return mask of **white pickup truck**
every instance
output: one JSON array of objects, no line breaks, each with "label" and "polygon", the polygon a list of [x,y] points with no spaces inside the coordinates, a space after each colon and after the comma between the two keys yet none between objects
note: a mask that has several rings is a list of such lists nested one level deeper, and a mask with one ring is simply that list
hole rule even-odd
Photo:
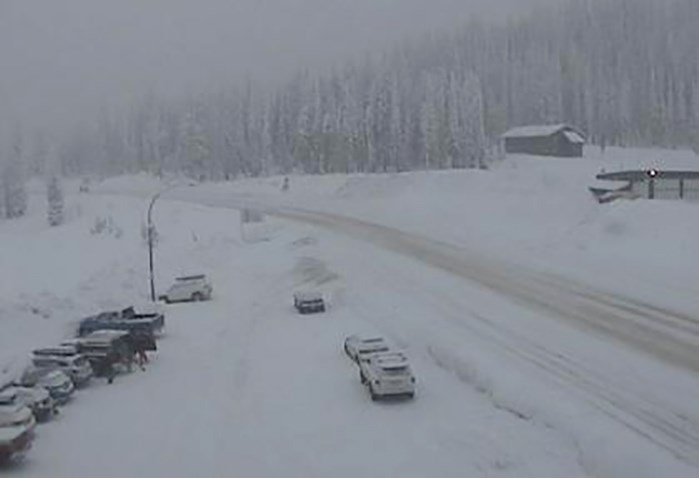
[{"label": "white pickup truck", "polygon": [[413,398],[415,393],[415,378],[406,356],[401,352],[390,351],[386,352],[374,353],[366,359],[358,362],[361,382],[368,387],[372,400],[390,396],[401,396]]}]

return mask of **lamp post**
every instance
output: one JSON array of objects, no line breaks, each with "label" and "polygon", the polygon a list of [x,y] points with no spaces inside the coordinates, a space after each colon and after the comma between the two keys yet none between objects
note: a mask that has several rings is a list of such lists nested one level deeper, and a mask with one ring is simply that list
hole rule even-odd
[{"label": "lamp post", "polygon": [[[167,187],[153,195],[150,201],[147,212],[147,236],[149,259],[149,268],[150,290],[151,301],[156,302],[154,279],[154,265],[153,242],[153,234],[154,226],[152,220],[152,210],[157,200],[166,192],[182,185],[176,184]],[[187,186],[194,186],[194,183],[188,183]]]},{"label": "lamp post", "polygon": [[149,256],[149,266],[150,288],[151,301],[155,302],[154,270],[153,251],[153,235],[152,212],[155,203],[164,191],[162,191],[155,194],[151,199],[147,213],[147,229],[148,239],[147,237]]}]

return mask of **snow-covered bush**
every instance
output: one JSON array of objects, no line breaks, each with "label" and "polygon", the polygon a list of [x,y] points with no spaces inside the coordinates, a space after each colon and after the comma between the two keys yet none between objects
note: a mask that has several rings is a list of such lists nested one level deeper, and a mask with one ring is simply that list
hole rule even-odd
[{"label": "snow-covered bush", "polygon": [[116,238],[120,238],[123,233],[122,229],[117,225],[111,216],[105,217],[96,217],[93,225],[90,230],[91,234],[96,235],[107,234],[112,236]]}]

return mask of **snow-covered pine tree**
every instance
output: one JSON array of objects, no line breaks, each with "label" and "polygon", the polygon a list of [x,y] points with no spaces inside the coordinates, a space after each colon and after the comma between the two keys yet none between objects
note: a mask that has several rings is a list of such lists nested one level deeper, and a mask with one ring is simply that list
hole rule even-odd
[{"label": "snow-covered pine tree", "polygon": [[3,219],[5,216],[4,193],[2,187],[3,189],[4,182],[3,169],[5,168],[0,168],[0,219]]},{"label": "snow-covered pine tree", "polygon": [[208,141],[198,117],[194,113],[189,113],[184,117],[181,125],[180,138],[179,158],[181,170],[193,178],[199,180],[205,180],[209,175],[209,170],[211,153]]},{"label": "snow-covered pine tree", "polygon": [[692,103],[691,108],[692,112],[691,135],[691,145],[694,152],[699,156],[699,79],[697,79],[693,85],[692,94]]},{"label": "snow-covered pine tree", "polygon": [[23,143],[21,133],[18,131],[12,139],[12,150],[9,158],[5,165],[2,175],[2,190],[5,213],[5,217],[9,219],[23,216],[27,208],[27,197],[25,187],[24,177],[22,169]]},{"label": "snow-covered pine tree", "polygon": [[487,144],[484,123],[484,114],[482,88],[479,78],[474,74],[467,74],[464,82],[463,91],[463,103],[462,110],[464,125],[464,150],[468,167],[481,169],[485,167],[485,161]]},{"label": "snow-covered pine tree", "polygon": [[388,153],[390,169],[399,171],[405,169],[403,165],[406,160],[402,153],[405,151],[406,139],[403,128],[403,121],[404,109],[401,103],[401,97],[399,77],[395,75],[391,78],[389,96],[390,110],[388,134]]},{"label": "snow-covered pine tree", "polygon": [[22,175],[20,166],[14,162],[10,162],[6,166],[2,176],[3,182],[2,186],[3,196],[3,200],[5,208],[5,217],[9,219],[24,216],[27,206],[27,197],[24,185],[24,181]]},{"label": "snow-covered pine tree", "polygon": [[434,77],[428,73],[423,76],[422,85],[423,97],[420,109],[420,123],[421,137],[423,141],[422,148],[424,169],[428,170],[434,168],[437,162],[438,150],[436,143],[437,132],[438,128],[437,109],[434,99],[436,87]]},{"label": "snow-covered pine tree", "polygon": [[52,175],[49,179],[47,185],[48,218],[48,223],[52,226],[57,226],[62,224],[64,220],[64,202],[63,193],[59,179],[57,175]]}]

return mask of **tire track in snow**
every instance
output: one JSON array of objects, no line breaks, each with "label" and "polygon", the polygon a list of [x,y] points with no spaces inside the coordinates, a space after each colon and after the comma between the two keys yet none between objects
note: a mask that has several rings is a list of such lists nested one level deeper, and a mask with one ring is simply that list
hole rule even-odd
[{"label": "tire track in snow", "polygon": [[699,321],[689,316],[583,286],[561,278],[549,276],[544,280],[543,275],[490,258],[486,258],[466,249],[366,221],[323,213],[304,212],[271,209],[266,212],[290,219],[310,223],[369,242],[471,281],[534,308],[544,309],[559,318],[615,338],[627,345],[643,351],[671,364],[699,374]]}]

